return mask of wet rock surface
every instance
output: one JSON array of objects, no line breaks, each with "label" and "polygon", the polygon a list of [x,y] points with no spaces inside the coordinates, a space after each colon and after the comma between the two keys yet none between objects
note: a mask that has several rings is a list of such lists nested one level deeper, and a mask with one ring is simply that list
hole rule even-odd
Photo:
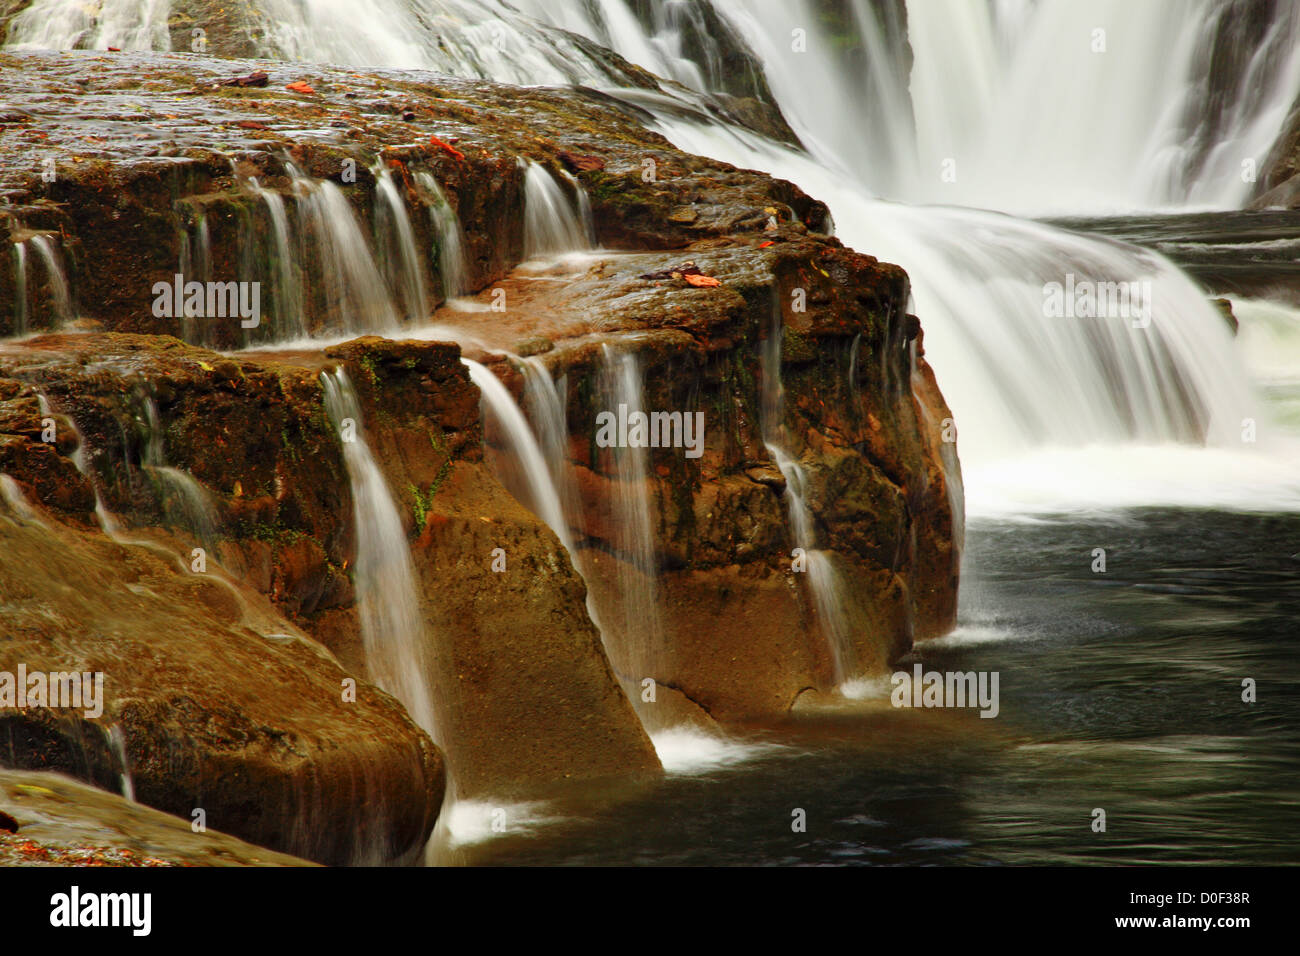
[{"label": "wet rock surface", "polygon": [[0,625],[5,629],[3,671],[49,674],[78,673],[88,689],[91,674],[102,675],[102,690],[93,703],[86,698],[11,701],[0,712],[0,740],[7,766],[68,773],[117,792],[129,780],[139,801],[188,820],[199,809],[212,827],[265,846],[329,863],[395,861],[416,855],[428,837],[442,800],[444,773],[442,756],[393,699],[373,686],[359,685],[352,701],[345,696],[347,673],[330,654],[278,614],[262,595],[213,566],[211,574],[186,574],[187,558],[171,552],[159,536],[124,544],[59,523],[49,513],[19,509],[0,515]]},{"label": "wet rock surface", "polygon": [[0,866],[308,866],[309,861],[260,848],[211,829],[196,833],[190,823],[89,786],[62,774],[0,770],[0,817],[12,820],[18,829],[11,833],[0,826]]},{"label": "wet rock surface", "polygon": [[[818,549],[832,552],[857,671],[876,674],[913,643],[952,627],[961,541],[960,467],[945,431],[951,417],[927,364],[904,272],[827,238],[827,207],[786,182],[681,152],[645,127],[637,109],[590,90],[523,89],[425,74],[157,54],[0,52],[0,220],[30,268],[0,270],[0,334],[38,333],[0,344],[0,464],[32,511],[9,504],[0,569],[17,595],[28,563],[40,564],[50,594],[81,578],[95,582],[54,618],[24,617],[32,637],[5,650],[60,670],[105,653],[123,673],[109,700],[136,760],[140,801],[186,817],[196,789],[220,767],[232,834],[334,863],[356,855],[340,824],[308,828],[329,846],[303,848],[276,834],[290,820],[370,818],[394,859],[422,840],[443,795],[440,755],[388,696],[369,685],[356,604],[356,532],[339,434],[324,411],[319,372],[341,366],[357,388],[367,438],[399,508],[417,572],[436,685],[446,694],[458,794],[521,796],[552,782],[656,773],[660,764],[632,705],[645,679],[658,683],[663,709],[706,724],[785,714],[802,691],[834,685],[832,656],[807,575],[795,569],[785,476],[767,446],[774,432],[802,470]],[[595,440],[611,354],[635,356],[646,409],[703,411],[706,425],[700,457],[653,448],[639,493],[649,502],[659,617],[649,666],[610,639],[630,613],[628,582],[642,571],[619,529],[614,459]],[[524,355],[558,382],[574,496],[571,556],[502,464],[510,449],[484,416],[461,355],[486,363],[525,407]],[[309,212],[330,182],[367,242],[380,233],[375,191],[388,176],[408,211],[428,312],[378,324],[329,289],[338,264]],[[259,326],[155,315],[153,289],[205,249],[207,278],[280,287],[267,190],[302,227],[290,267],[303,291],[300,314],[269,292]],[[524,263],[526,174],[538,162],[577,209],[585,194],[599,251],[548,265]],[[99,726],[28,713],[4,718],[27,766],[50,766],[112,788],[116,771]],[[466,300],[447,301],[445,246],[422,173],[435,178],[464,231]],[[780,420],[770,423],[762,351],[779,334]],[[95,517],[97,497],[129,535],[172,555],[108,540]],[[338,710],[338,682],[355,674],[368,716]],[[184,562],[200,546],[225,585],[195,577]],[[258,676],[237,708],[221,695],[245,671]],[[719,284],[702,288],[672,274],[688,261]],[[66,267],[66,296],[40,256],[52,248]],[[267,86],[217,86],[263,71]],[[192,486],[165,469],[190,475],[206,505],[197,519]],[[498,547],[508,570],[490,569]]]}]

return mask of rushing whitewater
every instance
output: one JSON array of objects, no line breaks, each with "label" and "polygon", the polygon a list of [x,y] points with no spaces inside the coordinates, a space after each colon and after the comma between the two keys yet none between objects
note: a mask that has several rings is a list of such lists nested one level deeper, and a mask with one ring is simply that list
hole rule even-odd
[{"label": "rushing whitewater", "polygon": [[[834,34],[811,0],[769,3],[722,0],[644,7],[618,0],[583,5],[463,0],[263,0],[253,6],[255,44],[262,53],[298,59],[432,69],[517,83],[580,83],[606,90],[656,114],[659,130],[680,147],[790,179],[829,205],[846,244],[899,263],[909,270],[929,360],[956,416],[972,512],[1060,507],[1062,495],[1041,493],[1059,466],[1075,480],[1057,487],[1101,504],[1234,499],[1231,488],[1246,473],[1256,479],[1234,496],[1239,505],[1300,506],[1300,488],[1284,467],[1293,448],[1280,446],[1219,317],[1191,280],[1153,252],[975,208],[1023,213],[1238,206],[1245,200],[1300,88],[1300,10],[1282,3],[1243,18],[1229,0],[1102,0],[1098,3],[847,0],[842,24],[857,46]],[[300,211],[323,243],[344,331],[396,329],[399,314],[337,187],[298,182]],[[38,0],[10,28],[14,45],[166,47],[167,3],[105,3],[98,13]],[[737,37],[762,68],[764,82],[804,147],[791,148],[718,121],[709,97],[738,81],[719,67]],[[1138,330],[1123,321],[1062,319],[1044,314],[1043,288],[1071,276],[1095,282],[1151,282],[1152,323]],[[591,245],[580,193],[532,165],[526,173],[528,255],[548,255]],[[633,90],[626,74],[588,44],[600,44],[681,85]],[[446,293],[453,296],[455,263],[439,256]],[[1257,445],[1240,440],[1250,420],[1260,425]],[[443,247],[454,253],[457,241],[444,229]]]}]

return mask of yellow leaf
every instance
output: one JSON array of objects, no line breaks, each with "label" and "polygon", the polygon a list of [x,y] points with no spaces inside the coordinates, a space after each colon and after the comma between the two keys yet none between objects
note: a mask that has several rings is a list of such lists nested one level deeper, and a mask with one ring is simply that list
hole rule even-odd
[{"label": "yellow leaf", "polygon": [[214,367],[207,363],[203,361],[199,361],[198,363],[200,367],[204,370],[209,372],[214,371]]},{"label": "yellow leaf", "polygon": [[240,481],[236,480],[233,487],[233,492],[236,497],[242,496],[242,486]]}]

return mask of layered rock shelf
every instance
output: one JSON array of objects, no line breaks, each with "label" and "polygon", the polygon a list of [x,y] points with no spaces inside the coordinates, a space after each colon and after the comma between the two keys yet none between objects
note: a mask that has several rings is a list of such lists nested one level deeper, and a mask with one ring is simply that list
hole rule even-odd
[{"label": "layered rock shelf", "polygon": [[[682,722],[719,734],[742,722],[781,720],[801,698],[833,696],[842,682],[879,676],[914,644],[953,627],[962,534],[962,494],[952,418],[929,367],[905,272],[835,240],[825,205],[786,182],[679,151],[648,127],[650,117],[590,89],[523,88],[425,75],[156,53],[0,53],[0,390],[0,670],[104,672],[107,698],[100,716],[42,707],[0,709],[0,764],[60,772],[117,792],[129,773],[136,801],[188,820],[201,807],[215,831],[322,863],[413,861],[429,839],[445,799],[521,799],[599,780],[652,778],[661,771],[651,735]],[[361,580],[355,485],[344,443],[365,441],[396,507],[413,569],[427,672],[418,676],[437,698],[437,746],[369,656],[360,592],[386,583]],[[599,415],[616,412],[622,396],[641,409],[704,415],[702,448],[652,447],[630,457],[597,441]],[[167,307],[180,282],[258,284],[257,322]],[[332,420],[321,378],[336,369],[351,383],[362,421]],[[580,230],[568,249],[546,230],[543,196]],[[524,444],[501,412],[519,408],[533,436]],[[485,395],[478,367],[505,389]]]}]

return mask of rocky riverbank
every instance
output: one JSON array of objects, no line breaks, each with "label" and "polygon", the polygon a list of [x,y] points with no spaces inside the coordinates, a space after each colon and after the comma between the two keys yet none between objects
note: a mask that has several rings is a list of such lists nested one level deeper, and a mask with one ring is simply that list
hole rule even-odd
[{"label": "rocky riverbank", "polygon": [[[926,363],[907,276],[828,237],[826,207],[788,183],[677,151],[628,106],[586,89],[527,89],[413,73],[144,53],[0,53],[0,217],[10,246],[0,272],[0,469],[10,479],[0,516],[0,671],[22,662],[32,671],[104,671],[108,700],[94,719],[42,708],[0,711],[0,753],[5,765],[57,770],[115,789],[128,762],[139,801],[185,818],[206,807],[212,827],[264,846],[323,862],[411,859],[433,826],[445,789],[444,757],[399,703],[374,685],[358,610],[358,535],[344,441],[329,417],[319,374],[344,369],[359,401],[365,439],[391,491],[409,544],[441,738],[458,797],[527,797],[575,781],[658,773],[659,763],[645,728],[779,718],[808,690],[831,693],[838,678],[882,673],[913,641],[943,633],[954,619],[963,516],[951,414]],[[644,408],[704,413],[702,449],[650,448],[636,469],[597,442],[598,416],[614,409],[616,372],[632,374]],[[561,450],[564,518],[558,531],[535,499],[517,446],[482,404],[463,357],[484,364],[523,407],[548,451]],[[166,315],[155,290],[179,273],[205,281],[260,283],[259,321]],[[525,262],[545,196],[570,206],[601,251],[540,266]],[[556,427],[548,445],[540,434],[537,382],[548,380]],[[796,547],[826,555],[819,584],[803,569]],[[792,526],[792,493],[811,517],[802,535]],[[644,516],[644,535],[629,538],[628,501]],[[651,594],[656,620],[634,598]]]}]

